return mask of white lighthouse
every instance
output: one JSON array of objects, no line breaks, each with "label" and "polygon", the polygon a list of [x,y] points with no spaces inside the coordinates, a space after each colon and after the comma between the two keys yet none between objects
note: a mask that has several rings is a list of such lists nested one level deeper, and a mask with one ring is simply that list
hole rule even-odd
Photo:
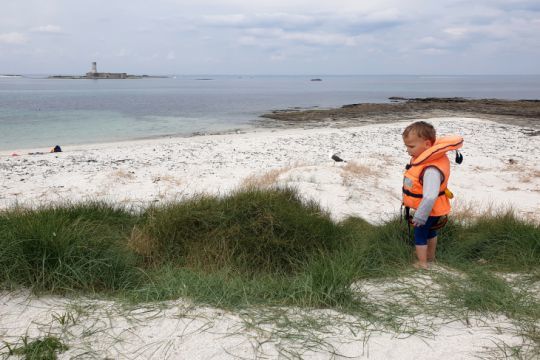
[{"label": "white lighthouse", "polygon": [[127,79],[128,77],[127,73],[117,73],[101,72],[101,73],[97,71],[97,62],[92,62],[92,66],[89,72],[86,73],[86,78],[89,79]]}]

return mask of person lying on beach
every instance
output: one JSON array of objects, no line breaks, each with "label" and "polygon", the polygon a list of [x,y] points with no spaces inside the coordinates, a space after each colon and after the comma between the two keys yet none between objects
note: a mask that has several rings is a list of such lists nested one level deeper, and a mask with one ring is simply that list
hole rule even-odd
[{"label": "person lying on beach", "polygon": [[[406,168],[403,181],[403,204],[406,209],[407,218],[414,227],[415,248],[417,260],[414,266],[421,269],[428,269],[428,264],[434,262],[437,243],[437,229],[443,226],[451,209],[449,199],[453,197],[447,186],[450,175],[450,161],[446,155],[447,151],[460,149],[464,140],[459,136],[449,136],[436,139],[436,129],[429,123],[423,121],[419,121],[411,124],[405,128],[402,134],[403,140],[411,159]],[[408,214],[410,209],[415,209],[414,215],[411,220]],[[459,157],[455,158],[460,163]]]}]

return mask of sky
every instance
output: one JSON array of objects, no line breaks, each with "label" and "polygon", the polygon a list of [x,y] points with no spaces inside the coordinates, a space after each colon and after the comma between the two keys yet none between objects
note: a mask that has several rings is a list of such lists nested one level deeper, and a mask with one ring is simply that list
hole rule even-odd
[{"label": "sky", "polygon": [[121,72],[137,74],[266,74],[271,75],[340,74],[540,74],[540,0],[454,0],[429,1],[413,0],[229,0],[155,0],[151,1],[131,0],[0,0],[0,74],[83,74],[89,70],[93,60],[98,62],[98,71]]}]

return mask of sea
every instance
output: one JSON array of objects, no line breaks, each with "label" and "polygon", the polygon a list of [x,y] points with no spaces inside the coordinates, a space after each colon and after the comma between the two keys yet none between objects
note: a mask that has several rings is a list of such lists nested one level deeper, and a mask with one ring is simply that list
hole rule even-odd
[{"label": "sea", "polygon": [[279,76],[217,75],[172,75],[166,78],[151,78],[116,80],[50,79],[45,75],[0,76],[0,150],[36,149],[79,144],[98,143],[167,136],[189,136],[195,134],[226,132],[253,128],[261,125],[260,115],[279,109],[310,109],[338,107],[348,104],[370,102],[382,103],[389,102],[389,97],[448,97],[518,99],[540,99],[540,75],[425,76],[403,75]]}]

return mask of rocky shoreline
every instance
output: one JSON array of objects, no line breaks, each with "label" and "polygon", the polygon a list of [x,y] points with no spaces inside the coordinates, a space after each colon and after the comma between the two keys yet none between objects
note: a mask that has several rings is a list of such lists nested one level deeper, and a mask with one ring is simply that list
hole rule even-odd
[{"label": "rocky shoreline", "polygon": [[278,127],[296,125],[315,127],[332,125],[333,126],[352,126],[370,123],[387,123],[401,120],[439,117],[474,117],[509,124],[532,128],[529,135],[540,135],[540,100],[511,100],[489,99],[441,98],[413,98],[391,97],[389,103],[365,103],[344,105],[340,108],[308,110],[294,109],[276,110],[261,116],[264,120],[261,125],[271,127],[276,126]]}]

